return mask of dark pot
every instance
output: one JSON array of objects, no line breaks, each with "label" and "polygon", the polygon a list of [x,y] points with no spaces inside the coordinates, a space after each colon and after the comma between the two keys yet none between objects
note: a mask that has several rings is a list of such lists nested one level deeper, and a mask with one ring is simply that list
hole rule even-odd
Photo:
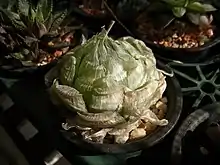
[{"label": "dark pot", "polygon": [[[2,77],[13,78],[24,78],[31,75],[32,74],[44,74],[48,71],[57,63],[58,59],[57,59],[46,65],[42,66],[34,66],[26,67],[21,64],[19,66],[15,66],[9,62],[9,64],[6,64],[4,63],[0,65],[0,74]],[[83,37],[87,38],[87,31],[85,30],[80,30],[75,33],[75,38],[77,38],[77,45],[80,45],[83,41]]]},{"label": "dark pot", "polygon": [[[176,124],[180,116],[182,109],[182,95],[179,83],[175,77],[168,77],[166,78],[167,84],[167,88],[165,92],[166,97],[167,95],[168,101],[168,108],[167,113],[165,118],[168,119],[169,123],[168,125],[164,127],[160,127],[153,132],[153,133],[146,137],[139,140],[132,141],[125,144],[101,144],[85,140],[82,139],[72,135],[71,133],[64,131],[62,131],[62,135],[68,140],[76,145],[83,150],[88,153],[94,152],[99,153],[108,153],[115,154],[133,152],[148,148],[154,145],[164,139],[165,136],[169,134]],[[168,72],[171,71],[169,68],[159,62],[158,64],[158,68],[162,69]]]},{"label": "dark pot", "polygon": [[33,74],[44,74],[55,65],[57,61],[54,61],[44,66],[36,66],[28,67],[14,68],[10,66],[0,66],[0,73],[1,77],[10,78],[17,78],[15,79],[25,78]]},{"label": "dark pot", "polygon": [[203,62],[203,61],[207,60],[210,56],[210,52],[213,52],[218,43],[220,43],[220,28],[219,30],[220,24],[220,20],[217,15],[220,14],[217,12],[213,14],[214,20],[217,27],[216,36],[214,39],[207,43],[203,46],[195,48],[175,48],[165,47],[161,45],[157,44],[156,44],[150,40],[144,39],[142,35],[137,32],[136,29],[137,24],[134,23],[133,25],[135,26],[131,27],[131,30],[135,37],[144,41],[146,45],[150,47],[156,55],[155,56],[159,59],[167,59],[168,61],[173,60],[179,61],[185,63]]},{"label": "dark pot", "polygon": [[[203,155],[200,149],[202,148],[200,147],[204,147],[209,150],[207,152],[213,156],[211,159],[217,159],[216,163],[218,161],[218,157],[216,157],[216,152],[218,152],[218,156],[220,152],[219,149],[219,141],[220,133],[218,124],[217,124],[220,120],[220,103],[218,102],[213,104],[207,105],[197,110],[189,115],[184,121],[178,130],[174,138],[171,155],[171,161],[172,165],[187,164],[207,164],[203,162],[205,155],[204,153]],[[213,126],[217,126],[216,129],[213,130]],[[188,162],[183,163],[184,160]],[[197,162],[200,161],[199,163]]]},{"label": "dark pot", "polygon": [[217,0],[211,0],[213,1],[213,5],[217,8],[220,9],[220,2]]},{"label": "dark pot", "polygon": [[102,26],[107,25],[108,25],[112,18],[112,16],[107,12],[104,13],[99,15],[92,15],[87,13],[82,9],[76,6],[73,6],[72,11],[73,18],[74,17],[76,17],[86,25],[86,27],[87,27],[97,32],[99,32]]}]

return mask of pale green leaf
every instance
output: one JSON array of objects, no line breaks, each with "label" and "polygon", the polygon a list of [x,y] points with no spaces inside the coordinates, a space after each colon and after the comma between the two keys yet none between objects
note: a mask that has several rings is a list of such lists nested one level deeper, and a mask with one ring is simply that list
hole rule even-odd
[{"label": "pale green leaf", "polygon": [[202,16],[198,13],[194,14],[195,13],[187,13],[187,16],[192,23],[196,25],[199,25],[200,20],[200,16]]},{"label": "pale green leaf", "polygon": [[36,22],[42,22],[43,23],[44,22],[44,18],[42,10],[42,8],[39,4],[39,6],[37,6],[36,11],[36,17],[35,18]]},{"label": "pale green leaf", "polygon": [[43,15],[44,20],[47,20],[50,15],[52,14],[53,8],[53,0],[39,0],[37,6],[40,8]]},{"label": "pale green leaf", "polygon": [[217,9],[210,4],[203,4],[199,2],[192,2],[194,3],[190,3],[187,7],[187,9],[192,11],[197,12],[203,13],[208,12],[216,11]]},{"label": "pale green leaf", "polygon": [[186,13],[186,9],[182,7],[174,7],[172,10],[172,11],[175,16],[180,18],[181,17]]},{"label": "pale green leaf", "polygon": [[62,60],[64,60],[66,61],[62,63],[64,63],[61,68],[60,75],[60,77],[59,77],[62,84],[65,85],[72,86],[73,84],[75,74],[75,70],[76,60],[74,56],[70,56],[70,55],[66,57]]},{"label": "pale green leaf", "polygon": [[7,17],[9,19],[13,26],[17,27],[15,28],[22,29],[26,27],[26,26],[22,21],[19,14],[18,14],[14,12],[3,9],[2,10],[4,14],[4,17]]},{"label": "pale green leaf", "polygon": [[65,11],[57,13],[56,12],[53,16],[53,21],[49,31],[52,32],[55,30],[57,30],[57,29],[62,23],[67,15],[67,10],[65,10]]},{"label": "pale green leaf", "polygon": [[203,4],[203,7],[206,12],[210,12],[218,10],[216,8],[209,4]]},{"label": "pale green leaf", "polygon": [[30,6],[28,0],[18,0],[18,9],[20,13],[26,16],[28,16],[29,12],[29,8]]}]

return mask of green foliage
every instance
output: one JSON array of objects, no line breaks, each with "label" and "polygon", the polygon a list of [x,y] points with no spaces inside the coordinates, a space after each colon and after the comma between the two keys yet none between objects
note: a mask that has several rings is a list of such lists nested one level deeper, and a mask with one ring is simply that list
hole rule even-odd
[{"label": "green foliage", "polygon": [[[41,43],[43,43],[46,36],[54,37],[59,36],[60,33],[68,33],[71,31],[61,31],[73,20],[65,21],[68,14],[67,10],[60,11],[58,12],[54,10],[53,0],[39,0],[35,6],[32,1],[28,0],[8,0],[10,1],[0,2],[0,3],[4,4],[0,6],[0,30],[0,43],[8,52],[14,54],[15,50],[19,49],[18,53],[22,53],[22,49],[26,49],[30,52],[23,55],[31,56],[26,58],[36,59],[41,55],[43,50],[39,50]],[[19,58],[20,56],[15,55]]]},{"label": "green foliage", "polygon": [[[166,3],[172,11],[175,17],[179,18],[184,16],[185,14],[189,18],[192,23],[196,23],[196,24],[200,25],[200,17],[204,15],[208,12],[216,11],[218,9],[214,8],[211,4],[202,3],[204,2],[197,0],[161,0]],[[209,23],[211,22],[209,21],[208,21]]]}]

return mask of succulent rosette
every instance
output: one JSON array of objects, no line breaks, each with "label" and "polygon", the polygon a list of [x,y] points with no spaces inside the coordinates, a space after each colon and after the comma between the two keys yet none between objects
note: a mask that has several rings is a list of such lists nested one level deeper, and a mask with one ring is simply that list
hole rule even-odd
[{"label": "succulent rosette", "polygon": [[73,117],[72,121],[77,129],[81,130],[82,136],[86,139],[96,141],[102,143],[104,138],[108,135],[114,136],[115,143],[125,143],[129,138],[130,132],[135,129],[141,124],[151,123],[158,126],[165,126],[169,122],[165,119],[159,119],[150,109],[162,96],[166,88],[166,82],[164,74],[156,68],[156,61],[152,52],[142,41],[129,37],[125,37],[115,40],[109,37],[108,34],[112,26],[107,30],[103,29],[102,32],[94,36],[84,44],[77,47],[67,53],[56,67],[49,71],[46,75],[46,83],[51,85],[50,88],[51,97],[60,103],[65,105],[70,110],[76,113]]}]

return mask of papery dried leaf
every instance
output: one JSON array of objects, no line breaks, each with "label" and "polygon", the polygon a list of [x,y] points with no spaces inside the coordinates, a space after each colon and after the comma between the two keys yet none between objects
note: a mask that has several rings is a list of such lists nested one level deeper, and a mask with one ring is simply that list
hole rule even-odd
[{"label": "papery dried leaf", "polygon": [[129,133],[126,133],[124,134],[117,135],[113,138],[115,138],[115,143],[122,144],[126,143],[129,138]]},{"label": "papery dried leaf", "polygon": [[88,121],[84,120],[78,116],[77,115],[74,119],[74,122],[78,125],[84,127],[99,128],[109,128],[117,126],[119,124],[124,123],[126,122],[124,118],[123,117],[119,115],[119,116],[112,117],[111,120],[103,121],[93,122],[95,121]]},{"label": "papery dried leaf", "polygon": [[67,122],[63,124],[65,125],[66,124],[68,129],[68,127],[70,127],[75,128],[73,127],[80,129],[78,130],[88,131],[92,129],[93,128],[87,127],[82,127],[76,124],[76,121],[75,123],[74,118],[67,118],[66,121]]},{"label": "papery dried leaf", "polygon": [[100,143],[103,143],[103,141],[108,132],[112,129],[110,128],[106,128],[108,129],[102,129],[99,131],[90,135],[88,134],[84,135],[84,138],[90,140]]},{"label": "papery dried leaf", "polygon": [[136,119],[138,120],[129,121],[125,123],[121,124],[117,126],[112,130],[108,133],[111,135],[121,135],[126,134],[130,132],[134,129],[135,129],[141,124],[141,120],[140,119]]},{"label": "papery dried leaf", "polygon": [[80,117],[84,120],[93,122],[97,122],[104,121],[102,122],[110,120],[115,117],[120,116],[117,112],[109,111],[104,111],[106,112],[98,113],[78,113],[79,117]]},{"label": "papery dried leaf", "polygon": [[52,87],[53,91],[57,94],[64,104],[65,104],[70,107],[72,111],[76,111],[81,112],[79,111],[86,112],[87,112],[86,106],[82,96],[82,94],[81,94],[75,89],[65,85],[59,85],[57,80],[56,82],[56,79]]},{"label": "papery dried leaf", "polygon": [[158,118],[155,114],[156,113],[154,113],[150,110],[145,110],[144,113],[141,118],[143,120],[146,122],[149,122],[156,125],[160,126],[164,126],[168,124],[168,120],[164,119],[161,120],[159,119]]},{"label": "papery dried leaf", "polygon": [[87,127],[82,127],[75,125],[71,125],[71,123],[68,123],[68,120],[67,121],[67,123],[62,123],[62,128],[65,130],[70,130],[72,128],[77,128],[78,130],[87,131],[91,130],[91,128]]},{"label": "papery dried leaf", "polygon": [[137,128],[133,130],[130,134],[130,139],[134,139],[141,138],[146,136],[146,132],[144,128]]}]

